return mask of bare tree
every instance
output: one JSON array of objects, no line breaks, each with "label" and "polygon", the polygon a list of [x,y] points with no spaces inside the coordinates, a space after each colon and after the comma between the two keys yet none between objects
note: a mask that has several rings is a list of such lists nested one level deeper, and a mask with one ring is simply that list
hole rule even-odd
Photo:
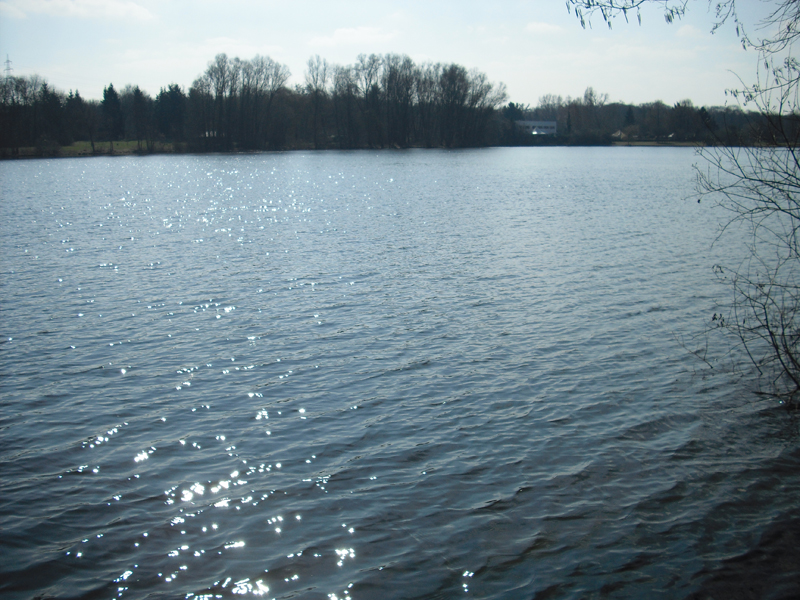
[{"label": "bare tree", "polygon": [[743,149],[729,144],[700,151],[707,165],[697,173],[701,196],[710,196],[717,205],[730,212],[732,222],[746,223],[751,234],[748,260],[732,268],[718,267],[717,273],[732,285],[733,294],[726,318],[716,320],[717,324],[737,337],[759,370],[772,374],[776,392],[785,394],[790,404],[797,404],[800,387],[800,248],[797,241],[800,228],[800,157],[798,153],[800,106],[798,95],[800,87],[800,68],[790,45],[799,36],[800,4],[795,0],[774,1],[774,8],[765,21],[756,25],[758,31],[768,32],[765,37],[752,37],[739,18],[734,0],[717,3],[716,12],[720,24],[728,20],[734,21],[743,45],[757,51],[759,70],[756,84],[731,92],[745,106],[755,107],[761,117],[753,134],[757,144]]},{"label": "bare tree", "polygon": [[442,64],[428,64],[418,67],[416,93],[418,128],[422,137],[422,141],[426,147],[432,147],[437,143],[439,133],[436,127],[438,122],[437,117],[439,99],[439,83],[441,78]]},{"label": "bare tree", "polygon": [[[743,46],[757,52],[757,83],[729,92],[745,107],[754,108],[759,117],[749,133],[756,143],[742,148],[728,140],[720,140],[720,145],[700,149],[704,161],[698,168],[698,203],[706,197],[731,215],[726,227],[743,224],[749,232],[748,259],[738,265],[715,267],[717,274],[732,286],[732,298],[720,312],[713,315],[712,324],[735,336],[760,373],[772,374],[773,391],[785,397],[789,403],[797,405],[800,394],[800,212],[800,65],[794,55],[793,43],[800,35],[800,2],[796,0],[772,0],[767,18],[756,24],[745,23],[740,17],[736,0],[710,1],[717,17],[714,29],[732,22]],[[574,10],[583,25],[592,14],[599,12],[606,23],[639,9],[647,0],[567,0],[567,7]],[[649,0],[663,7],[668,21],[683,15],[687,5],[686,0]]]},{"label": "bare tree", "polygon": [[258,144],[267,144],[272,127],[272,112],[275,99],[278,93],[285,85],[290,76],[290,70],[285,65],[281,64],[269,57],[263,57],[258,55],[249,62],[254,75],[253,79],[255,99],[256,120],[253,125],[257,138]]},{"label": "bare tree", "polygon": [[[582,27],[591,26],[591,17],[598,12],[610,29],[614,18],[622,15],[627,22],[630,14],[634,14],[641,25],[641,14],[640,10],[643,5],[650,4],[663,6],[665,20],[670,23],[684,15],[689,0],[566,0],[567,11],[573,12],[579,20]],[[728,2],[722,2],[719,4],[728,4]]]},{"label": "bare tree", "polygon": [[206,132],[216,143],[221,145],[226,149],[230,148],[231,141],[230,120],[231,98],[233,94],[232,65],[226,54],[222,53],[216,56],[214,60],[210,62],[203,77],[207,80],[213,99],[213,118],[210,131]]},{"label": "bare tree", "polygon": [[384,57],[383,63],[382,84],[384,96],[386,128],[389,144],[399,147],[404,147],[409,144],[412,122],[412,105],[414,97],[414,81],[415,67],[411,58],[404,55],[389,54]]},{"label": "bare tree", "polygon": [[305,78],[307,91],[311,96],[313,124],[312,122],[314,146],[315,150],[319,148],[319,131],[321,126],[324,136],[325,125],[324,116],[322,113],[324,109],[323,103],[327,98],[327,86],[330,74],[327,60],[321,58],[317,55],[308,60]]},{"label": "bare tree", "polygon": [[380,117],[380,89],[379,85],[382,62],[380,56],[373,54],[367,56],[361,53],[358,57],[355,67],[356,79],[361,99],[360,106],[367,133],[368,147],[374,147],[382,145],[382,141]]},{"label": "bare tree", "polygon": [[337,140],[340,147],[345,148],[354,148],[358,146],[359,142],[358,110],[357,106],[358,98],[358,89],[355,77],[355,69],[350,66],[343,66],[335,65],[333,69],[333,93],[334,115],[337,133]]},{"label": "bare tree", "polygon": [[189,90],[188,99],[188,128],[191,133],[190,138],[191,143],[198,145],[202,150],[207,150],[212,146],[216,133],[214,122],[214,110],[213,91],[209,77],[205,74],[195,80]]},{"label": "bare tree", "polygon": [[536,110],[536,116],[541,120],[557,121],[560,112],[564,104],[564,99],[559,95],[547,94],[540,97]]},{"label": "bare tree", "polygon": [[490,82],[485,74],[473,68],[469,73],[469,89],[467,99],[467,116],[463,141],[467,145],[480,145],[486,138],[485,131],[489,120],[494,111],[507,100],[507,92],[504,84],[496,85]]},{"label": "bare tree", "polygon": [[442,142],[447,147],[453,147],[461,144],[460,135],[464,119],[465,108],[469,92],[470,85],[467,71],[460,65],[452,64],[443,67],[440,77],[440,121],[442,133]]}]

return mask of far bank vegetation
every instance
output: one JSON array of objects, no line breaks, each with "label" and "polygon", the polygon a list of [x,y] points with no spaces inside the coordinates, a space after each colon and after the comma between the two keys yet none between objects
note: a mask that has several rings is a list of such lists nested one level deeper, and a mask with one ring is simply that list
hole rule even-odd
[{"label": "far bank vegetation", "polygon": [[[419,65],[404,55],[360,55],[354,65],[333,65],[316,55],[309,60],[302,85],[289,86],[290,69],[266,56],[242,61],[220,53],[187,90],[173,83],[153,97],[134,84],[118,89],[109,83],[100,101],[83,98],[79,92],[54,90],[41,76],[6,76],[0,84],[0,156],[68,156],[165,152],[221,152],[302,149],[410,148],[453,148],[497,145],[604,144],[759,144],[762,116],[733,107],[695,107],[689,99],[670,106],[658,101],[637,106],[612,101],[588,87],[581,98],[544,95],[536,107],[509,102],[504,84],[490,82],[485,74],[454,64],[427,63]],[[514,123],[525,120],[556,121],[557,136],[524,134]]]}]

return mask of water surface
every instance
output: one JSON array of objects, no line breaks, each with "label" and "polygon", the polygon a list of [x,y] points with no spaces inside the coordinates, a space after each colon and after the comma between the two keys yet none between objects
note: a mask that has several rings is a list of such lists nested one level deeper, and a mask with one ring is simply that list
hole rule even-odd
[{"label": "water surface", "polygon": [[751,395],[752,382],[729,368],[727,347],[710,347],[711,370],[689,352],[726,289],[713,279],[712,265],[741,258],[742,239],[735,231],[713,244],[722,214],[692,199],[694,152],[681,148],[523,148],[458,151],[281,153],[234,156],[167,156],[7,162],[1,163],[0,459],[2,463],[0,592],[7,598],[224,598],[238,594],[285,598],[682,598],[701,593],[722,594],[745,573],[763,598],[797,594],[798,493],[800,480],[797,424],[776,402]]}]

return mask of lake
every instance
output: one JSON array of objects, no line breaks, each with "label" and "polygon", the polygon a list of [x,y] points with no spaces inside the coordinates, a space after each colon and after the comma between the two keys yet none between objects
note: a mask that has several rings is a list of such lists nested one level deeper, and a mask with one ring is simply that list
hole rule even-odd
[{"label": "lake", "polygon": [[691,353],[705,346],[703,331],[730,291],[713,276],[713,265],[736,263],[744,254],[745,232],[732,230],[715,242],[726,214],[693,197],[695,153],[688,148],[509,148],[456,151],[417,150],[68,159],[0,162],[1,213],[0,428],[0,592],[4,598],[229,598],[233,595],[341,600],[420,598],[722,598],[747,585],[758,598],[787,598],[799,593],[800,437],[797,420],[772,398],[754,395],[754,375],[724,338],[711,337],[705,363]]}]

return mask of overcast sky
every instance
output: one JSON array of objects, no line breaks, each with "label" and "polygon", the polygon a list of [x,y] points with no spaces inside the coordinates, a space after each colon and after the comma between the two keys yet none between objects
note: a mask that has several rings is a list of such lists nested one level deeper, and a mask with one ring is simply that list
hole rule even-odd
[{"label": "overcast sky", "polygon": [[[102,88],[112,82],[118,89],[133,83],[153,95],[172,82],[188,88],[218,52],[246,59],[265,54],[290,67],[293,83],[302,83],[307,60],[316,53],[332,63],[353,64],[360,53],[395,53],[411,55],[415,62],[453,62],[485,72],[492,81],[506,83],[510,101],[535,105],[541,95],[581,96],[588,85],[616,100],[637,104],[657,100],[672,103],[689,98],[697,105],[725,105],[725,89],[739,86],[737,75],[750,82],[755,69],[756,54],[741,48],[732,25],[712,35],[713,16],[704,0],[692,0],[685,19],[669,25],[655,5],[643,12],[643,25],[618,19],[610,31],[599,18],[586,31],[566,10],[564,0],[423,1],[331,0],[0,0],[0,57],[10,59],[14,75],[38,74],[60,90],[78,89],[85,98],[102,98]],[[764,9],[752,0],[747,10]]]}]

